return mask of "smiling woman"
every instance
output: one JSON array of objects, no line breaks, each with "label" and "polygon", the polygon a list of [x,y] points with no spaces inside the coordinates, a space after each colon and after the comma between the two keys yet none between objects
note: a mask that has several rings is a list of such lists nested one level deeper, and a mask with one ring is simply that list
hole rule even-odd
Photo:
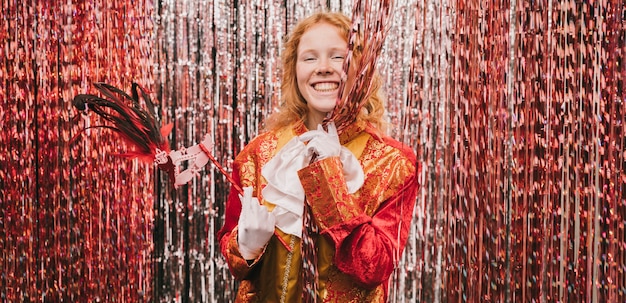
[{"label": "smiling woman", "polygon": [[337,102],[338,94],[343,71],[343,62],[347,52],[348,44],[346,40],[335,26],[324,22],[311,27],[301,38],[297,53],[296,74],[299,91],[306,103],[309,111],[305,123],[308,129],[315,129],[334,108]]},{"label": "smiling woman", "polygon": [[[318,48],[321,44],[330,45],[330,40],[334,44],[329,51],[337,51],[332,55],[336,56],[332,61],[333,72],[340,76],[345,88],[341,93],[344,98],[355,81],[356,70],[354,65],[350,65],[349,75],[344,74],[343,68],[337,68],[335,64],[339,62],[344,65],[349,58],[354,62],[361,61],[363,54],[362,33],[352,35],[351,29],[352,25],[349,17],[339,13],[318,13],[304,19],[294,28],[285,44],[282,56],[283,66],[283,74],[281,87],[282,101],[280,110],[266,119],[266,130],[276,130],[289,125],[306,117],[310,110],[299,81],[304,81],[308,79],[297,76],[299,64],[298,60],[305,60],[304,51],[312,48]],[[367,97],[363,100],[352,100],[356,101],[362,101],[362,108],[356,116],[356,120],[369,122],[379,130],[384,132],[386,128],[384,116],[385,110],[381,90],[382,82],[378,73],[373,69],[372,76],[367,80],[371,83],[368,90]],[[311,40],[312,46],[307,47],[301,41],[309,36]],[[321,27],[315,31],[321,36],[314,37],[314,27]],[[351,46],[351,58],[347,57],[348,49]],[[307,127],[316,127],[315,123],[307,123]],[[332,100],[333,108],[338,100]],[[355,44],[348,46],[350,42]],[[353,41],[348,40],[353,37]]]},{"label": "smiling woman", "polygon": [[241,282],[236,302],[386,302],[388,281],[406,243],[418,188],[417,176],[420,167],[412,150],[381,132],[383,113],[382,99],[378,93],[380,83],[376,73],[372,79],[371,92],[362,102],[363,107],[340,134],[332,121],[323,129],[324,119],[334,110],[340,95],[343,81],[352,83],[355,73],[344,74],[343,67],[347,55],[351,21],[346,15],[325,12],[314,14],[298,23],[286,42],[283,54],[283,105],[271,118],[266,131],[251,141],[236,158],[233,164],[233,178],[235,185],[245,189],[242,197],[232,189],[227,202],[224,225],[218,234],[221,250],[227,261],[232,274]]}]

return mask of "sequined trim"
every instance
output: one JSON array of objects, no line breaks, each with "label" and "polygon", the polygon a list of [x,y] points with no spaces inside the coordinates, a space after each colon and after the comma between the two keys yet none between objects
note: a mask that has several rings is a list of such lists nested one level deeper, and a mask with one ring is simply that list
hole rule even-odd
[{"label": "sequined trim", "polygon": [[291,236],[290,244],[289,245],[290,249],[287,256],[286,260],[285,271],[283,276],[282,287],[282,291],[281,295],[280,302],[283,303],[285,302],[288,290],[289,278],[290,271],[291,269],[291,265],[293,257],[296,238],[295,236]]}]

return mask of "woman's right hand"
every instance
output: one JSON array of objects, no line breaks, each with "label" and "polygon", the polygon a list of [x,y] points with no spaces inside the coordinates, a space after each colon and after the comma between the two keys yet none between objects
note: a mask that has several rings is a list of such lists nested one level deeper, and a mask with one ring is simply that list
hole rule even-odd
[{"label": "woman's right hand", "polygon": [[254,260],[261,254],[265,246],[272,236],[274,232],[276,219],[273,213],[268,211],[267,207],[260,204],[257,198],[252,196],[252,187],[243,187],[244,195],[240,196],[242,208],[238,223],[238,240],[239,250],[242,257],[247,260]]}]

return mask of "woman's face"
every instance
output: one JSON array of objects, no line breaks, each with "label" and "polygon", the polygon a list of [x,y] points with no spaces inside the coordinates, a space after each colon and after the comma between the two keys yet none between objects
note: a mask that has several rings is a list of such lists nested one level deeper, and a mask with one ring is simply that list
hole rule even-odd
[{"label": "woman's face", "polygon": [[323,121],[327,114],[333,110],[336,104],[343,70],[343,64],[347,49],[347,42],[336,27],[327,23],[321,23],[313,26],[306,31],[301,38],[297,50],[296,73],[297,82],[299,91],[307,102],[309,113],[306,119],[306,124],[310,129],[315,127]]}]

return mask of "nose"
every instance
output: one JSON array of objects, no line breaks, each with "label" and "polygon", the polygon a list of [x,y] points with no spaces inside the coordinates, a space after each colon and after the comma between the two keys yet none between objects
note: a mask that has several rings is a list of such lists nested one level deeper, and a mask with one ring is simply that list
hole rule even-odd
[{"label": "nose", "polygon": [[317,69],[316,70],[316,74],[321,75],[327,75],[332,73],[333,71],[328,61],[329,60],[321,60],[319,65]]}]

